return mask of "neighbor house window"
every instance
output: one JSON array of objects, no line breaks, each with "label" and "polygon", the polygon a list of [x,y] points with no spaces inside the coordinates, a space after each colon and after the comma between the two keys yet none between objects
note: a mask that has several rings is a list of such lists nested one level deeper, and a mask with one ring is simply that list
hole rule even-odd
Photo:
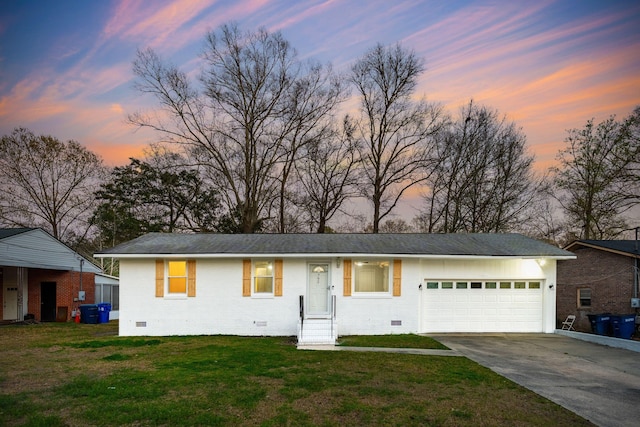
[{"label": "neighbor house window", "polygon": [[389,261],[354,261],[354,292],[375,292],[388,293],[389,291],[390,265]]},{"label": "neighbor house window", "polygon": [[274,270],[272,261],[256,261],[254,264],[254,293],[273,293],[273,282],[274,284],[273,276]]},{"label": "neighbor house window", "polygon": [[582,289],[578,289],[578,307],[591,307],[591,289],[589,288],[580,288]]},{"label": "neighbor house window", "polygon": [[187,261],[168,261],[168,274],[167,278],[168,286],[168,294],[187,294]]},{"label": "neighbor house window", "polygon": [[119,286],[111,284],[95,284],[95,298],[96,302],[103,303],[107,303],[111,304],[113,310],[119,310]]}]

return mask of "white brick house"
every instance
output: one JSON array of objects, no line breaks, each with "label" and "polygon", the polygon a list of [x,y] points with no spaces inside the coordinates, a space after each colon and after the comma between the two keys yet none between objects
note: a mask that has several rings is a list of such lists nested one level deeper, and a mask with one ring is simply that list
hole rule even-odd
[{"label": "white brick house", "polygon": [[172,234],[152,233],[97,254],[96,257],[114,257],[120,259],[120,335],[184,335],[209,334],[298,336],[300,343],[332,343],[338,335],[442,332],[553,332],[555,328],[555,306],[556,260],[575,258],[571,253],[518,234],[254,234],[235,235],[215,234]]}]

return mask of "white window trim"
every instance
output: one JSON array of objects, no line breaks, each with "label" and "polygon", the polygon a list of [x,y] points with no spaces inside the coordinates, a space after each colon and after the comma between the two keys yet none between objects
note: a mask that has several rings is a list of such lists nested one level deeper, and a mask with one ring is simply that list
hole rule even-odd
[{"label": "white window trim", "polygon": [[[275,259],[252,259],[251,278],[251,297],[257,299],[275,299]],[[271,292],[255,292],[255,279],[258,277],[269,277],[267,276],[256,276],[255,272],[256,268],[256,264],[262,262],[269,262],[272,267],[271,274],[272,284],[271,288]]]},{"label": "white window trim", "polygon": [[[187,259],[166,259],[165,262],[165,275],[164,286],[165,288],[164,299],[175,300],[186,300],[188,297],[188,283],[189,283]],[[169,289],[169,281],[170,277],[183,277],[181,276],[169,276],[169,262],[185,262],[185,289],[184,293],[170,292]]]}]

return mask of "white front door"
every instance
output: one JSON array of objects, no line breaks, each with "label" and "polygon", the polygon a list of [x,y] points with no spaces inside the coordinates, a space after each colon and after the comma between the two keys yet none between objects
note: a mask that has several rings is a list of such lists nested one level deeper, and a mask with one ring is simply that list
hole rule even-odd
[{"label": "white front door", "polygon": [[330,297],[329,270],[329,263],[312,263],[308,265],[308,294],[307,313],[310,315],[327,315],[330,311],[330,307],[329,303]]},{"label": "white front door", "polygon": [[17,269],[13,268],[4,268],[3,271],[3,320],[18,320],[18,292]]}]

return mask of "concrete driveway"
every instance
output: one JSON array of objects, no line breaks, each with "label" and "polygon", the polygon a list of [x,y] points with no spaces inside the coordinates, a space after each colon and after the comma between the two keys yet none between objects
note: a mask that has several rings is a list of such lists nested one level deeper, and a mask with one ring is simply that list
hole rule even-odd
[{"label": "concrete driveway", "polygon": [[614,348],[555,334],[428,334],[434,338],[472,360],[543,396],[600,426],[640,426],[640,353],[624,349]]}]

